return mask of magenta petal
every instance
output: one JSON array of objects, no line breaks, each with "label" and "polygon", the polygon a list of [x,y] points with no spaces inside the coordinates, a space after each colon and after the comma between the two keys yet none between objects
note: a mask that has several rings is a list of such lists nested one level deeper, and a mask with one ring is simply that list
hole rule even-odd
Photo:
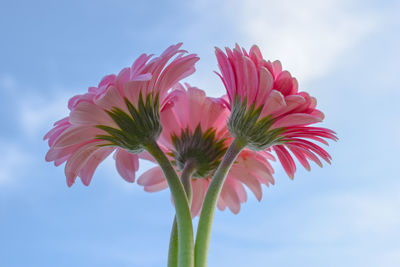
[{"label": "magenta petal", "polygon": [[299,125],[306,125],[314,123],[321,122],[321,119],[312,115],[303,113],[294,113],[283,117],[283,118],[278,120],[272,125],[271,129],[294,126]]},{"label": "magenta petal", "polygon": [[296,166],[291,156],[287,150],[281,145],[277,145],[273,147],[284,169],[290,178],[292,179],[294,178],[294,174],[296,170]]}]

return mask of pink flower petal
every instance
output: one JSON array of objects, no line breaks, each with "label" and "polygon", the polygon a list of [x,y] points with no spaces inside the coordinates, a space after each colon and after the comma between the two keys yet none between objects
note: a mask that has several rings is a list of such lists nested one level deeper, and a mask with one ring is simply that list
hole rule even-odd
[{"label": "pink flower petal", "polygon": [[296,170],[296,166],[291,156],[285,148],[281,145],[277,145],[273,147],[284,169],[290,178],[292,179],[294,178],[294,174]]},{"label": "pink flower petal", "polygon": [[266,117],[269,115],[271,115],[287,106],[284,98],[284,97],[279,91],[273,90],[272,90],[264,106],[260,116],[261,118]]},{"label": "pink flower petal", "polygon": [[160,183],[148,186],[145,186],[144,189],[146,192],[156,192],[161,191],[167,188],[168,188],[168,184],[166,180],[162,182],[160,182]]},{"label": "pink flower petal", "polygon": [[299,113],[293,113],[295,114],[290,114],[276,121],[271,127],[271,129],[279,128],[284,127],[288,127],[300,125],[306,125],[321,122],[321,119],[317,117],[313,116],[309,114]]},{"label": "pink flower petal", "polygon": [[96,139],[96,135],[104,134],[104,131],[101,130],[97,128],[90,126],[72,126],[63,132],[55,141],[53,146],[56,148],[61,148],[77,144],[91,140],[95,140]]},{"label": "pink flower petal", "polygon": [[221,196],[223,197],[225,203],[231,211],[235,214],[239,213],[240,209],[240,200],[236,192],[233,188],[229,183],[225,183],[223,187],[221,192]]},{"label": "pink flower petal", "polygon": [[91,103],[85,102],[80,102],[77,106],[70,114],[70,123],[77,125],[87,125],[85,126],[94,125],[105,125],[113,127],[118,127],[105,111],[100,108],[96,105]]},{"label": "pink flower petal", "polygon": [[87,160],[85,164],[82,168],[79,173],[79,175],[84,185],[88,186],[90,183],[94,173],[98,166],[104,159],[110,155],[115,148],[111,147],[104,147],[99,149],[95,152],[91,154],[91,155]]},{"label": "pink flower petal", "polygon": [[138,161],[139,156],[137,154],[133,154],[123,149],[119,148],[118,147],[114,155],[116,166],[118,173],[128,182],[134,183],[135,179],[135,174],[139,167],[139,159]]},{"label": "pink flower petal", "polygon": [[285,71],[284,71],[280,73],[276,79],[274,89],[278,90],[279,91],[284,95],[286,96],[287,95],[291,92],[292,86],[292,78],[289,72]]},{"label": "pink flower petal", "polygon": [[165,177],[163,173],[161,168],[158,166],[156,167],[154,167],[145,172],[138,178],[137,182],[139,185],[146,186],[150,186],[155,185],[161,183],[165,181]]},{"label": "pink flower petal", "polygon": [[262,197],[262,191],[261,184],[256,177],[251,174],[251,172],[247,173],[248,174],[243,175],[244,172],[239,169],[239,171],[234,165],[228,175],[231,179],[235,179],[241,182],[247,186],[253,193],[256,197],[258,201],[261,201]]},{"label": "pink flower petal", "polygon": [[75,181],[77,176],[88,160],[92,154],[101,148],[102,147],[98,146],[106,143],[103,141],[94,141],[96,142],[91,142],[86,144],[82,146],[73,154],[71,156],[68,160],[65,166],[65,173],[67,180],[68,187],[69,186],[73,186],[72,185]]},{"label": "pink flower petal", "polygon": [[194,217],[200,214],[201,209],[205,195],[208,184],[208,182],[204,179],[193,179],[192,181],[193,197],[192,201],[191,210],[192,217]]}]

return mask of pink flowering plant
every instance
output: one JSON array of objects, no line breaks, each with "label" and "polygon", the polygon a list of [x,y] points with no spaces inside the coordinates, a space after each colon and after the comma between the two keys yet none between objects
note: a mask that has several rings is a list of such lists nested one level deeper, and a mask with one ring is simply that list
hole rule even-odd
[{"label": "pink flowering plant", "polygon": [[[179,82],[195,72],[195,64],[200,58],[181,49],[181,44],[169,46],[159,57],[143,54],[129,67],[122,69],[118,75],[108,75],[101,80],[97,87],[90,87],[86,93],[72,97],[68,103],[69,115],[55,123],[53,128],[45,135],[50,148],[46,156],[46,161],[53,161],[56,167],[65,163],[65,174],[68,186],[72,186],[78,176],[84,185],[89,185],[97,167],[103,160],[113,153],[117,171],[126,182],[135,183],[140,158],[159,164],[145,172],[136,181],[146,192],[156,192],[169,188],[176,214],[172,227],[168,260],[168,267],[206,267],[214,213],[217,207],[222,211],[227,208],[237,215],[247,198],[246,186],[260,202],[262,196],[262,185],[274,184],[274,171],[270,163],[276,156],[289,177],[293,179],[296,169],[295,158],[305,169],[310,170],[310,160],[322,167],[321,159],[330,164],[331,156],[316,143],[328,144],[326,139],[337,140],[335,133],[329,129],[311,126],[322,121],[325,115],[316,108],[316,99],[305,92],[299,91],[297,81],[288,71],[284,71],[279,61],[270,62],[265,60],[257,46],[253,46],[248,52],[238,46],[233,49],[226,48],[225,52],[217,48],[216,55],[220,71],[219,75],[226,89],[227,95],[217,98],[207,97],[205,91]],[[199,222],[195,240],[192,219],[199,215]]]}]

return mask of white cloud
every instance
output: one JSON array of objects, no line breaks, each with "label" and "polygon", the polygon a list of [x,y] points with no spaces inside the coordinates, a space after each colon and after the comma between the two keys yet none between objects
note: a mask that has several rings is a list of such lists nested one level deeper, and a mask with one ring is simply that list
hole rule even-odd
[{"label": "white cloud", "polygon": [[6,186],[13,185],[21,174],[22,171],[26,169],[26,165],[32,160],[30,156],[24,151],[22,147],[18,146],[18,145],[7,142],[2,141],[0,144],[0,155],[2,155],[2,159],[0,162],[0,187]]},{"label": "white cloud", "polygon": [[237,21],[243,31],[251,41],[257,43],[268,58],[281,60],[285,68],[290,70],[302,80],[317,78],[325,74],[333,68],[336,62],[344,61],[342,56],[353,47],[376,27],[376,17],[363,13],[362,9],[358,8],[352,12],[351,5],[355,1],[333,0],[322,1],[314,0],[299,1],[293,0],[271,1],[256,0],[242,1],[243,16],[238,16]]},{"label": "white cloud", "polygon": [[[259,262],[267,261],[273,265],[292,266],[295,262],[299,262],[298,266],[319,266],[328,259],[328,266],[400,266],[400,246],[398,241],[400,237],[400,210],[400,183],[387,181],[385,184],[363,188],[343,190],[308,197],[300,198],[295,202],[284,200],[272,204],[279,206],[273,210],[267,203],[261,203],[265,208],[259,206],[253,209],[249,203],[238,216],[229,216],[229,214],[219,214],[215,222],[214,237],[212,247],[218,251],[211,252],[211,257],[214,264],[220,260],[233,260],[232,264],[243,265],[241,259],[252,259],[251,266],[262,266]],[[220,257],[222,252],[226,255],[238,255],[236,251],[241,251],[239,258]],[[291,254],[291,258],[286,257]]]},{"label": "white cloud", "polygon": [[[37,90],[21,83],[12,75],[4,73],[6,74],[0,74],[0,91],[6,94],[7,101],[15,102],[18,110],[17,114],[19,123],[22,129],[23,134],[27,137],[32,137],[36,138],[38,135],[42,135],[49,130],[54,122],[66,116],[69,112],[67,106],[68,99],[74,94],[71,91],[59,86],[53,86],[52,91],[57,92],[51,94]],[[14,91],[19,91],[18,96],[12,93]]]},{"label": "white cloud", "polygon": [[253,44],[258,44],[265,58],[273,60],[280,59],[284,67],[289,70],[303,82],[321,77],[333,69],[336,63],[346,62],[344,56],[353,49],[369,34],[376,30],[379,25],[379,14],[364,10],[361,2],[357,4],[357,0],[348,1],[344,0],[329,0],[325,1],[311,0],[300,1],[292,0],[275,1],[269,0],[221,1],[217,5],[214,1],[204,0],[197,0],[192,6],[194,12],[198,18],[193,22],[189,20],[187,33],[193,38],[193,32],[199,32],[204,35],[204,28],[217,28],[223,31],[227,31],[215,36],[207,36],[214,45],[225,42],[227,46],[232,47],[232,42],[236,42],[247,49]]},{"label": "white cloud", "polygon": [[36,138],[38,134],[43,134],[51,129],[51,125],[56,121],[64,117],[68,114],[67,101],[70,97],[65,94],[46,95],[42,95],[37,93],[29,93],[19,101],[19,111],[20,123],[23,131],[27,136]]},{"label": "white cloud", "polygon": [[[359,242],[359,246],[368,241],[374,240],[375,245],[382,243],[389,247],[400,237],[400,231],[398,227],[400,224],[400,196],[398,193],[400,190],[400,185],[395,184],[390,187],[386,186],[380,189],[376,187],[360,192],[354,191],[347,193],[337,193],[329,196],[318,197],[312,201],[324,211],[317,217],[313,218],[313,222],[305,228],[303,235],[304,240],[312,242],[332,242],[332,243],[351,240],[353,242]],[[329,232],[328,239],[325,233]],[[330,219],[335,217],[335,221]],[[323,235],[324,240],[320,240]],[[323,209],[322,205],[327,209]]]}]

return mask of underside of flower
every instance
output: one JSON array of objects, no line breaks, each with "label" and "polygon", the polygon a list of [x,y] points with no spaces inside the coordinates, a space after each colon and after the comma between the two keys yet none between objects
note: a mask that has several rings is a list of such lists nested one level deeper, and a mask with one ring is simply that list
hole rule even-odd
[{"label": "underside of flower", "polygon": [[289,177],[293,178],[297,167],[292,157],[295,156],[306,169],[310,170],[309,160],[322,165],[316,154],[329,163],[331,158],[325,150],[313,142],[316,141],[328,145],[325,139],[337,140],[335,133],[329,129],[318,127],[312,127],[310,125],[324,121],[324,114],[317,107],[317,99],[305,92],[299,91],[297,79],[293,77],[288,71],[282,69],[281,61],[266,61],[262,56],[261,52],[257,46],[252,46],[249,52],[237,45],[233,50],[226,48],[226,53],[217,48],[216,55],[221,73],[219,75],[227,90],[227,95],[232,113],[228,125],[231,134],[253,150],[263,150],[271,148],[277,155]]},{"label": "underside of flower", "polygon": [[126,98],[124,98],[128,113],[118,107],[114,107],[110,110],[106,111],[113,121],[118,125],[119,129],[103,125],[97,125],[96,127],[108,133],[104,135],[98,135],[95,137],[110,142],[102,146],[117,146],[123,148],[132,153],[139,153],[143,151],[145,145],[152,141],[157,140],[162,130],[159,111],[159,96],[152,97],[152,94],[147,95],[145,102],[141,94],[140,93],[138,101],[137,108]]},{"label": "underside of flower", "polygon": [[193,132],[187,128],[182,130],[180,135],[178,136],[174,134],[171,138],[174,149],[171,154],[174,157],[176,166],[181,170],[184,168],[186,162],[190,160],[195,163],[196,169],[194,176],[198,178],[211,176],[214,171],[218,167],[219,163],[227,148],[225,144],[225,139],[216,139],[216,130],[211,128],[203,132],[199,124]]},{"label": "underside of flower", "polygon": [[269,116],[259,119],[262,110],[262,106],[256,108],[254,103],[248,107],[246,97],[242,102],[239,95],[236,97],[232,106],[232,112],[228,122],[228,128],[233,137],[238,138],[247,144],[249,148],[256,151],[265,149],[273,145],[284,143],[283,137],[280,133],[284,132],[284,128],[280,128],[270,129],[275,121],[271,116]]}]

